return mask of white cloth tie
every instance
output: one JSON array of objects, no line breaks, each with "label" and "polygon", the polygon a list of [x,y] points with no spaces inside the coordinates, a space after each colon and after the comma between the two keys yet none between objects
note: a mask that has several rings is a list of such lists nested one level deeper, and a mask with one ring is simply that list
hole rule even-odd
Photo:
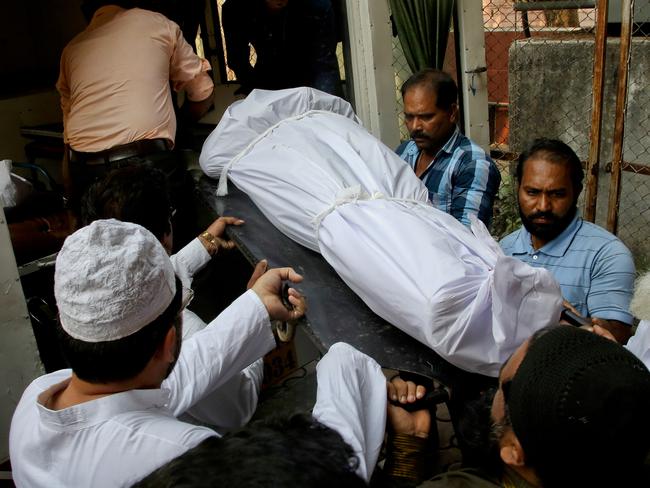
[{"label": "white cloth tie", "polygon": [[318,230],[323,219],[338,207],[345,204],[351,203],[355,203],[358,201],[382,199],[387,198],[380,192],[374,192],[370,194],[361,188],[361,185],[354,185],[354,186],[343,188],[336,195],[334,203],[320,213],[312,219],[312,224],[316,233],[318,233]]},{"label": "white cloth tie", "polygon": [[320,110],[316,110],[314,109],[279,121],[270,127],[258,136],[250,143],[238,154],[222,167],[216,194],[218,196],[224,196],[228,195],[227,178],[231,167],[242,158],[260,141],[279,126],[290,121],[298,120],[316,113],[323,113],[330,114],[330,111]]}]

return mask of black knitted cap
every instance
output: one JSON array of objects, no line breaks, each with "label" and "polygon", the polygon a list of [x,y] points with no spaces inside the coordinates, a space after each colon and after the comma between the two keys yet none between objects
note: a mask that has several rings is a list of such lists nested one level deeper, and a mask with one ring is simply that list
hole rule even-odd
[{"label": "black knitted cap", "polygon": [[585,482],[587,477],[600,486],[617,473],[629,473],[642,464],[650,447],[650,374],[642,362],[618,344],[589,332],[571,326],[561,326],[549,330],[531,344],[511,383],[507,402],[513,429],[523,448],[527,465],[534,468],[545,486],[564,486],[572,480]]}]

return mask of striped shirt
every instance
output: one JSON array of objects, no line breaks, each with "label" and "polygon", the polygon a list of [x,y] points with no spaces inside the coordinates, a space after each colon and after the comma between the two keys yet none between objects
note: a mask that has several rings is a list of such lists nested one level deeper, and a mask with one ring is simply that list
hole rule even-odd
[{"label": "striped shirt", "polygon": [[633,316],[628,312],[633,290],[635,275],[635,268],[632,256],[628,249],[617,237],[598,226],[583,220],[578,215],[558,237],[537,250],[532,247],[530,234],[524,227],[505,237],[500,244],[506,255],[514,256],[535,267],[544,267],[551,272],[560,285],[564,298],[572,304],[582,315],[620,321],[632,325]]},{"label": "striped shirt", "polygon": [[[483,149],[474,143],[457,129],[440,150],[420,177],[428,190],[429,198],[434,206],[443,211],[452,215],[464,224],[469,225],[469,215],[474,214],[489,227],[492,217],[493,203],[501,181],[501,175],[496,165]],[[402,143],[395,152],[415,170],[420,152],[415,142],[411,140]]]}]

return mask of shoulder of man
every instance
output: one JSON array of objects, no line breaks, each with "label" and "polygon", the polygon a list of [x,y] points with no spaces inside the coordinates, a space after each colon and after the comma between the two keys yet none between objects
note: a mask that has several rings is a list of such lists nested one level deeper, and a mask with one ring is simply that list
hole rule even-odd
[{"label": "shoulder of man", "polygon": [[505,252],[513,246],[515,242],[518,238],[522,230],[522,226],[516,230],[502,238],[499,242],[500,245]]},{"label": "shoulder of man", "polygon": [[630,252],[626,245],[615,235],[598,225],[582,219],[581,225],[576,234],[575,244],[578,245],[585,239],[590,239],[597,249],[608,247],[618,248],[624,250],[628,253]]},{"label": "shoulder of man", "polygon": [[63,369],[42,375],[36,378],[29,384],[25,390],[25,396],[37,396],[42,392],[48,389],[54,385],[70,378],[72,374],[72,369]]},{"label": "shoulder of man", "polygon": [[137,16],[150,18],[154,18],[161,21],[173,22],[163,14],[154,10],[150,10],[143,8],[133,7],[135,8],[126,9],[125,15],[132,16]]},{"label": "shoulder of man", "polygon": [[488,153],[480,146],[462,133],[459,133],[456,143],[456,150],[460,150],[463,154],[462,156],[463,162],[475,161],[480,160],[486,161],[496,169],[496,165]]},{"label": "shoulder of man", "polygon": [[407,140],[398,145],[394,152],[400,156],[407,150],[413,141],[409,140]]},{"label": "shoulder of man", "polygon": [[180,29],[177,23],[170,19],[160,12],[135,7],[133,8],[127,9],[124,18],[130,18],[139,22],[142,22],[142,26],[143,32],[147,32],[148,27],[157,26],[155,27],[170,29]]}]

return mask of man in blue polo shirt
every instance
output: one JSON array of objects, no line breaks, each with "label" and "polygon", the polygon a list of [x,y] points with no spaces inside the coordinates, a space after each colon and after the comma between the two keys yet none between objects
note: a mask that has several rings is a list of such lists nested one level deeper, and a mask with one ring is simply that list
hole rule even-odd
[{"label": "man in blue polo shirt", "polygon": [[489,227],[491,221],[494,198],[498,190],[501,178],[498,168],[484,150],[462,134],[457,127],[458,113],[457,96],[458,90],[455,82],[449,75],[441,71],[429,68],[412,75],[401,87],[404,106],[405,123],[411,138],[396,149],[396,153],[410,165],[428,188],[430,200],[437,208],[452,215],[464,224],[469,225],[469,215],[474,214]]},{"label": "man in blue polo shirt", "polygon": [[628,312],[633,290],[635,269],[631,253],[618,238],[595,224],[582,220],[577,213],[577,201],[582,189],[583,170],[580,160],[570,147],[558,140],[538,139],[520,155],[517,168],[519,210],[523,227],[503,239],[500,244],[506,254],[517,257],[533,266],[544,267],[552,273],[560,285],[565,299],[581,314],[609,330],[619,342],[626,342],[631,333],[632,315]]}]

